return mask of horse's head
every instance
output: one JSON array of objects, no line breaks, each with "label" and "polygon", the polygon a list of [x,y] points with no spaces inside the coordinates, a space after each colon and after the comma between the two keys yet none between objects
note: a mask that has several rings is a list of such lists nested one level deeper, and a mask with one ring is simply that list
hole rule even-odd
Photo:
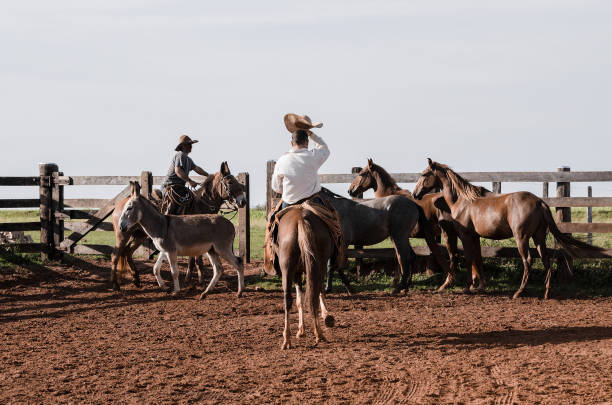
[{"label": "horse's head", "polygon": [[351,184],[349,188],[348,192],[350,196],[354,197],[361,194],[371,188],[375,191],[377,190],[377,182],[373,174],[373,169],[375,166],[371,158],[370,158],[366,167],[362,168],[359,172],[358,175]]},{"label": "horse's head", "polygon": [[119,230],[125,232],[141,221],[143,214],[143,209],[144,199],[140,194],[140,186],[138,182],[132,181],[130,183],[130,189],[131,195],[124,207],[118,222]]},{"label": "horse's head", "polygon": [[215,174],[215,187],[214,187],[221,199],[234,203],[241,208],[245,206],[247,202],[244,185],[239,182],[231,173],[228,165],[225,160],[221,165],[220,171]]},{"label": "horse's head", "polygon": [[422,198],[425,194],[442,188],[442,185],[439,176],[443,168],[436,162],[434,162],[428,157],[428,165],[423,171],[420,176],[413,191],[414,197],[418,199]]}]

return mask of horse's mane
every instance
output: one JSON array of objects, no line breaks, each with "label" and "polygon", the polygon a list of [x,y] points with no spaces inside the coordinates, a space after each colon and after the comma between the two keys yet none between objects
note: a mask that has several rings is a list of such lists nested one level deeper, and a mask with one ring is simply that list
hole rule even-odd
[{"label": "horse's mane", "polygon": [[324,187],[321,187],[321,191],[319,191],[327,196],[327,197],[332,198],[340,199],[349,200],[349,199],[336,193],[335,193],[328,189]]},{"label": "horse's mane", "polygon": [[382,181],[386,186],[391,188],[397,191],[401,190],[408,193],[409,195],[413,195],[410,191],[401,189],[397,184],[397,183],[389,173],[382,167],[374,163],[370,163],[370,170],[378,173]]},{"label": "horse's mane", "polygon": [[488,191],[486,188],[478,186],[474,186],[457,173],[452,170],[449,166],[435,162],[434,163],[440,170],[444,172],[450,183],[452,190],[453,190],[462,197],[471,202],[478,198],[482,197]]}]

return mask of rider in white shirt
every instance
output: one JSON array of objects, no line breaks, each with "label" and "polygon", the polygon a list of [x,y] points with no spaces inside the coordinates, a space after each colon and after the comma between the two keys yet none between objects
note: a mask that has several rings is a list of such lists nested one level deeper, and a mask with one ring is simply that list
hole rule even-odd
[{"label": "rider in white shirt", "polygon": [[[291,141],[292,149],[281,156],[276,164],[272,179],[271,187],[275,191],[282,194],[282,208],[302,201],[321,191],[321,186],[318,175],[318,170],[327,159],[330,154],[329,148],[322,138],[318,136],[309,130],[299,129],[292,133]],[[316,148],[308,150],[310,138]]]}]

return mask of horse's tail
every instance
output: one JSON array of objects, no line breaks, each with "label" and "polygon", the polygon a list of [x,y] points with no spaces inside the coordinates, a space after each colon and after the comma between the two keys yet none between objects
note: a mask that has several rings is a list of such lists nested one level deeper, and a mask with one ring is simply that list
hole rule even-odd
[{"label": "horse's tail", "polygon": [[117,264],[117,281],[119,282],[123,279],[126,272],[129,268],[129,266],[125,252],[124,253],[120,255]]},{"label": "horse's tail", "polygon": [[442,250],[438,244],[436,240],[436,234],[433,226],[426,216],[422,207],[418,206],[419,212],[418,222],[419,228],[423,233],[423,236],[426,242],[429,249],[434,256],[435,259],[439,266],[443,269],[446,274],[449,274],[450,272],[449,264],[444,260],[444,254]]},{"label": "horse's tail", "polygon": [[313,244],[315,238],[315,234],[313,230],[310,222],[306,217],[302,216],[298,222],[298,244],[301,254],[301,261],[304,266],[306,275],[306,296],[309,303],[309,308],[311,308],[313,317],[317,317],[319,310],[319,294],[322,290],[323,278],[321,274],[319,274],[320,270],[316,265],[316,255]]},{"label": "horse's tail", "polygon": [[[544,201],[541,201],[541,207],[543,211],[543,216],[548,228],[556,240],[564,250],[568,252],[570,256],[575,257],[579,256],[581,253],[600,252],[604,249],[579,240],[568,234],[565,234],[560,231],[551,213],[550,208]],[[568,262],[568,268],[571,268]]]}]

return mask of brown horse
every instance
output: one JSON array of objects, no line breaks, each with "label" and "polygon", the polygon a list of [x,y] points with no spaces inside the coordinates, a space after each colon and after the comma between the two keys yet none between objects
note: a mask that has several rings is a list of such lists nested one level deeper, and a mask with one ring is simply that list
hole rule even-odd
[{"label": "brown horse", "polygon": [[[227,162],[222,162],[220,171],[211,176],[207,177],[200,187],[194,192],[195,197],[185,214],[210,214],[217,213],[224,202],[228,201],[240,207],[246,205],[246,198],[244,194],[244,186],[236,180],[231,173]],[[139,225],[131,229],[121,231],[118,226],[118,221],[123,209],[129,198],[125,198],[115,206],[112,218],[116,238],[116,242],[112,257],[111,282],[114,290],[119,290],[119,282],[117,273],[129,269],[135,285],[140,288],[140,282],[138,272],[132,258],[134,252],[148,237]],[[184,280],[189,280],[193,269],[197,262],[199,283],[203,284],[203,264],[201,256],[194,258],[190,258],[188,270]],[[156,205],[160,206],[161,202],[157,201]],[[159,200],[159,197],[153,199]]]},{"label": "brown horse", "polygon": [[[376,198],[384,197],[390,195],[402,195],[414,199],[417,204],[421,206],[427,219],[434,227],[436,234],[443,234],[450,261],[449,266],[450,271],[447,275],[445,282],[438,290],[443,290],[454,282],[458,259],[457,234],[455,230],[449,208],[441,197],[442,193],[427,193],[417,200],[409,190],[402,189],[385,169],[374,163],[372,159],[368,159],[367,166],[361,169],[358,175],[351,184],[348,191],[351,196],[356,196],[372,188]],[[423,231],[417,226],[413,231],[410,237],[423,237]],[[428,268],[433,267],[436,263],[433,253],[428,257]],[[490,193],[487,189],[480,187],[481,196]],[[473,278],[478,276],[473,274]]]},{"label": "brown horse", "polygon": [[481,270],[482,260],[479,241],[480,237],[497,240],[514,237],[524,265],[524,272],[521,285],[512,298],[518,297],[523,291],[527,283],[532,260],[529,248],[529,238],[533,239],[547,273],[544,299],[549,297],[551,272],[550,259],[546,246],[546,236],[549,229],[557,241],[570,255],[574,256],[584,251],[601,251],[601,248],[595,247],[560,232],[553,218],[548,205],[538,197],[528,192],[520,192],[489,195],[482,198],[476,188],[447,166],[428,159],[428,167],[422,172],[414,191],[415,196],[420,196],[437,187],[442,189],[443,197],[450,208],[455,225],[463,244],[466,261]]},{"label": "brown horse", "polygon": [[321,315],[325,322],[326,326],[333,326],[334,320],[332,316],[327,314],[324,298],[323,284],[328,261],[334,250],[334,244],[327,226],[322,220],[310,211],[299,206],[289,208],[279,221],[277,241],[278,247],[277,253],[282,277],[282,285],[284,294],[285,328],[284,326],[282,349],[291,349],[289,314],[292,303],[291,289],[294,282],[296,283],[296,304],[299,315],[299,325],[296,337],[300,338],[304,334],[303,317],[303,304],[304,298],[300,287],[302,274],[305,274],[306,282],[306,298],[313,321],[314,332],[317,344],[320,340],[325,340],[318,321],[319,305],[321,306]]}]

